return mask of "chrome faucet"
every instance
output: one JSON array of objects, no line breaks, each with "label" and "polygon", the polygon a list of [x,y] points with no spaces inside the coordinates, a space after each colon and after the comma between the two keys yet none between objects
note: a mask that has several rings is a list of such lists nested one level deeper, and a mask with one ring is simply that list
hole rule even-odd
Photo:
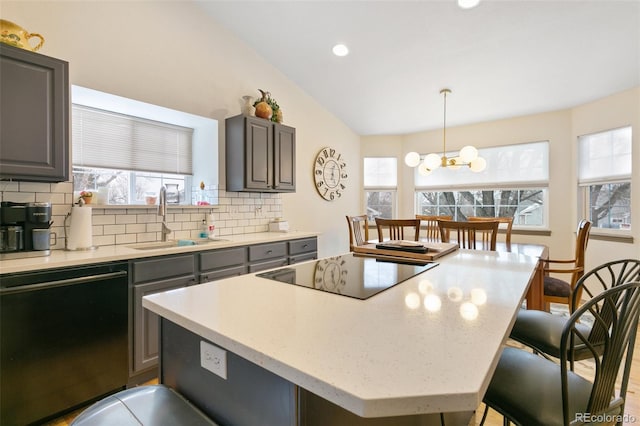
[{"label": "chrome faucet", "polygon": [[158,210],[157,214],[162,217],[161,241],[167,241],[167,235],[171,233],[172,231],[168,226],[166,222],[166,212],[167,208],[166,193],[166,187],[167,186],[163,185],[160,190]]}]

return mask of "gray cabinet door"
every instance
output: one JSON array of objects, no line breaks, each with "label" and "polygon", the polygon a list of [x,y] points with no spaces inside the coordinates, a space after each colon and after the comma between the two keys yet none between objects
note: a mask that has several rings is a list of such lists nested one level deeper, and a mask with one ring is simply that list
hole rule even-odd
[{"label": "gray cabinet door", "polygon": [[166,280],[135,285],[133,290],[134,304],[134,325],[133,330],[134,334],[133,361],[132,367],[134,375],[153,367],[157,366],[158,362],[159,344],[159,317],[154,313],[146,309],[142,305],[142,299],[144,296],[177,288],[182,288],[194,282],[194,277],[183,277]]},{"label": "gray cabinet door", "polygon": [[69,180],[69,138],[68,134],[69,108],[69,96],[68,63],[57,59],[0,43],[0,154],[0,178],[29,181],[56,182]]},{"label": "gray cabinet door", "polygon": [[274,124],[274,189],[282,192],[286,191],[295,192],[295,174],[296,168],[295,157],[296,153],[295,148],[296,148],[295,129],[290,127],[279,124]]},{"label": "gray cabinet door", "polygon": [[246,159],[245,168],[245,187],[248,189],[271,189],[273,178],[273,169],[271,165],[273,161],[273,136],[270,123],[262,120],[247,118],[245,130]]},{"label": "gray cabinet door", "polygon": [[132,376],[143,372],[157,366],[159,345],[158,340],[158,316],[142,306],[142,298],[147,295],[195,284],[196,280],[196,268],[194,254],[182,254],[178,255],[164,256],[133,261],[131,266],[133,287],[133,334],[132,338],[133,344],[131,355]]}]

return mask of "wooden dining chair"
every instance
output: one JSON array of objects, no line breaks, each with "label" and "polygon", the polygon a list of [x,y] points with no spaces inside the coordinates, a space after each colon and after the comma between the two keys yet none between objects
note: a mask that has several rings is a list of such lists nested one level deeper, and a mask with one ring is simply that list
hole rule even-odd
[{"label": "wooden dining chair", "polygon": [[438,216],[430,215],[420,215],[416,214],[416,219],[419,219],[421,222],[421,228],[426,228],[426,235],[423,234],[421,239],[425,241],[434,242],[441,242],[441,238],[437,220],[441,219],[442,220],[452,220],[453,216],[442,215]]},{"label": "wooden dining chair", "polygon": [[505,242],[508,248],[510,248],[511,242],[511,238],[513,223],[513,217],[483,217],[471,216],[466,218],[469,221],[492,221],[494,220],[499,222],[499,230],[500,228],[500,224],[505,224]]},{"label": "wooden dining chair", "polygon": [[348,224],[349,234],[349,243],[350,251],[353,251],[354,246],[361,246],[368,243],[369,237],[369,228],[368,219],[367,215],[361,215],[351,216],[347,215],[346,218]]},{"label": "wooden dining chair", "polygon": [[[584,273],[585,255],[589,238],[591,226],[591,222],[584,219],[579,222],[576,233],[576,238],[575,255],[573,259],[541,259],[544,265],[544,299],[546,312],[550,310],[550,303],[560,303],[568,305],[571,312],[571,297],[578,281]],[[565,280],[549,274],[558,274],[566,276]]]},{"label": "wooden dining chair", "polygon": [[[438,225],[440,232],[442,242],[451,242],[452,235],[456,237],[456,241],[461,248],[470,249],[488,250],[495,251],[496,249],[497,232],[499,221],[478,221],[474,222],[464,221],[438,220]],[[480,241],[479,245],[476,243]]]},{"label": "wooden dining chair", "polygon": [[[384,230],[387,229],[388,239],[393,240],[405,240],[409,239],[415,241],[419,241],[420,219],[388,219],[376,218],[376,225],[378,234],[379,242],[384,242]],[[405,238],[405,229],[409,229],[407,233],[407,238]],[[413,229],[413,236],[410,230]]]}]

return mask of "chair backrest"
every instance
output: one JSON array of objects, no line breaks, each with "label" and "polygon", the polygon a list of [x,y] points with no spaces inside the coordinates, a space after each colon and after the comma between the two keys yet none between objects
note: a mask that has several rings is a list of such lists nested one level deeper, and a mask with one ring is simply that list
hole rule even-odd
[{"label": "chair backrest", "polygon": [[426,235],[423,234],[422,239],[426,241],[437,242],[441,242],[440,230],[439,232],[438,221],[439,219],[444,220],[452,220],[454,216],[440,215],[442,216],[422,215],[416,215],[416,219],[419,219],[421,222],[421,228],[426,228]]},{"label": "chair backrest", "polygon": [[[576,232],[577,235],[576,240],[575,255],[576,267],[584,268],[585,262],[585,255],[588,243],[590,232],[591,226],[591,222],[583,218],[578,224]],[[572,283],[572,287],[582,275],[585,272],[579,272],[578,275]]]},{"label": "chair backrest", "polygon": [[353,251],[354,246],[360,246],[366,244],[369,239],[369,228],[367,215],[360,215],[352,216],[346,215],[349,231],[349,241],[350,251]]},{"label": "chair backrest", "polygon": [[[594,416],[610,412],[611,407],[621,406],[625,403],[619,398],[613,398],[618,374],[622,369],[627,377],[631,367],[635,339],[640,311],[640,280],[616,286],[598,294],[575,311],[565,324],[560,341],[562,397],[564,418],[564,424],[569,425],[574,419],[570,409],[569,388],[568,383],[573,372],[569,371],[574,347],[579,346],[581,351],[587,350],[591,351],[591,361],[595,364],[592,390],[586,412]],[[593,321],[593,328],[603,335],[604,343],[599,351],[590,344],[588,336],[585,337],[583,323]]]},{"label": "chair backrest", "polygon": [[[412,239],[414,242],[419,240],[420,219],[390,219],[376,218],[376,223],[379,241],[384,242],[384,229],[388,229],[388,238],[391,240],[403,240]],[[405,229],[410,227],[413,231],[408,231],[405,239]]]},{"label": "chair backrest", "polygon": [[[466,221],[462,222],[458,221],[438,220],[438,224],[441,236],[442,242],[450,242],[452,236],[455,236],[459,247],[469,249],[496,250],[497,231],[499,222],[495,221],[482,221],[470,222]],[[481,245],[477,246],[477,238],[480,237]]]},{"label": "chair backrest", "polygon": [[607,262],[594,268],[583,275],[578,281],[572,293],[571,305],[574,312],[583,302],[583,295],[586,294],[586,300],[591,299],[603,291],[631,281],[640,281],[640,259],[624,259]]},{"label": "chair backrest", "polygon": [[467,221],[490,221],[494,220],[499,222],[499,224],[506,224],[505,231],[505,242],[509,247],[511,243],[511,238],[513,223],[513,217],[477,217],[471,216],[473,217],[467,217]]}]

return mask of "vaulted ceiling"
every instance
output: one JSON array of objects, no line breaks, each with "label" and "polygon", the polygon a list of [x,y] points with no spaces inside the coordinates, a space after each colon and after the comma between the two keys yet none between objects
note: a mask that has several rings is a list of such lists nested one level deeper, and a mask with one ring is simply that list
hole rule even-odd
[{"label": "vaulted ceiling", "polygon": [[[418,1],[200,1],[200,5],[212,18],[235,34],[359,135],[400,134],[441,127],[443,118],[441,89],[447,87],[453,91],[447,99],[447,124],[457,125],[569,108],[640,85],[640,0],[555,1],[551,0],[482,0],[479,6],[465,10],[458,7],[455,0]],[[344,57],[333,56],[332,48],[337,42],[349,46],[350,54]]]}]

